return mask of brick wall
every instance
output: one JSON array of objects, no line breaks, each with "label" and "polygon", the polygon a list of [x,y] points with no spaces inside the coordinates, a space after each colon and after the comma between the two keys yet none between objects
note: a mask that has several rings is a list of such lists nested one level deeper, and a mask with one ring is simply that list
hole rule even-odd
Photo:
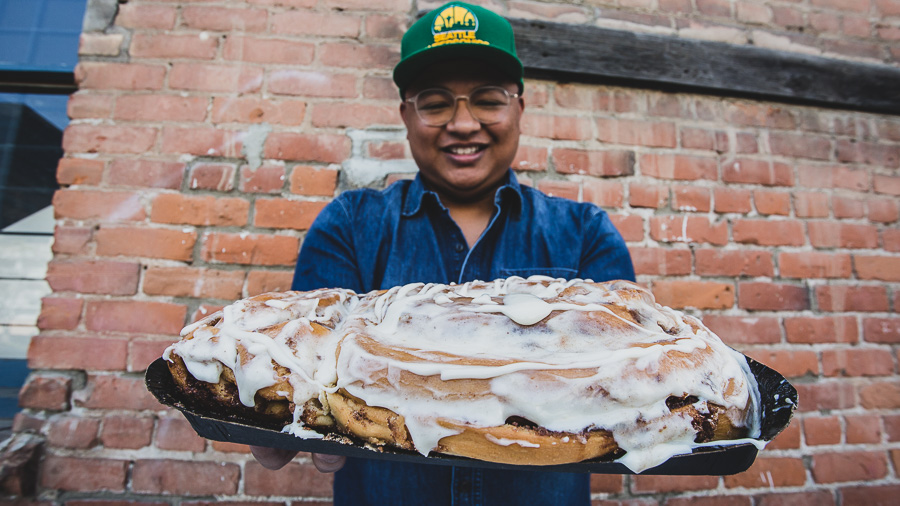
[{"label": "brick wall", "polygon": [[[263,471],[243,447],[200,440],[179,413],[160,407],[143,387],[143,371],[175,337],[183,325],[240,297],[289,287],[293,263],[307,227],[324,204],[342,189],[404,178],[411,168],[389,72],[398,55],[399,37],[415,9],[437,5],[397,0],[322,0],[174,1],[128,0],[104,31],[84,33],[77,75],[81,90],[71,98],[57,193],[54,256],[47,276],[54,293],[46,298],[28,359],[33,371],[19,398],[24,409],[15,426],[27,466],[0,473],[3,490],[46,504],[80,505],[102,500],[195,505],[210,501],[317,504],[330,502],[330,476],[318,474],[304,455],[279,472]],[[900,118],[715,97],[527,80],[523,141],[515,166],[522,179],[550,194],[597,203],[609,211],[632,251],[640,282],[652,288],[660,302],[697,314],[734,347],[784,373],[800,391],[801,406],[791,426],[764,451],[747,473],[725,477],[593,476],[592,487],[596,504],[735,504],[889,504],[900,491]],[[789,49],[896,62],[899,0],[683,0],[613,0],[570,4],[513,1],[491,4],[506,14],[702,37],[733,33],[737,42],[789,39]]]}]

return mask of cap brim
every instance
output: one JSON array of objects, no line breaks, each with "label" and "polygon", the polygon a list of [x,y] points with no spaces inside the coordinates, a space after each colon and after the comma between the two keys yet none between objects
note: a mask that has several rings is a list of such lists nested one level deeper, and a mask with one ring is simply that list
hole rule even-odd
[{"label": "cap brim", "polygon": [[424,49],[411,55],[396,65],[393,72],[393,80],[398,87],[402,98],[406,90],[421,73],[429,66],[442,62],[457,59],[482,60],[492,65],[519,85],[520,90],[522,86],[523,66],[517,58],[502,50],[494,47],[474,44],[448,44],[446,45]]}]

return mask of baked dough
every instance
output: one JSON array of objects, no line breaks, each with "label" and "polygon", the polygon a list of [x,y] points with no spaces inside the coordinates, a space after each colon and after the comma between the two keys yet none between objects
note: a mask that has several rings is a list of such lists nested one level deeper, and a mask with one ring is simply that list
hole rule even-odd
[{"label": "baked dough", "polygon": [[616,459],[637,473],[711,441],[726,441],[759,435],[758,392],[743,355],[727,347],[697,319],[656,303],[648,290],[627,281],[601,283],[534,276],[458,285],[412,284],[362,295],[339,289],[265,294],[240,301],[183,329],[183,338],[164,352],[176,383],[187,395],[240,411],[262,424],[276,424],[301,437],[322,437],[322,433],[339,432],[369,444],[386,445],[427,455],[432,452],[511,464],[538,465],[571,463],[596,458]]}]

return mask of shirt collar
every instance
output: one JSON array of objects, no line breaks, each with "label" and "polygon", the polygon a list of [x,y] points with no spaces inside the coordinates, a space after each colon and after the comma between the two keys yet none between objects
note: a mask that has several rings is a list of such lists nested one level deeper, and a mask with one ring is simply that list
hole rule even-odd
[{"label": "shirt collar", "polygon": [[[443,208],[438,196],[435,192],[426,189],[419,173],[418,172],[409,187],[404,201],[402,215],[408,217],[415,215],[420,211],[426,198]],[[522,189],[515,175],[512,170],[507,169],[506,182],[498,188],[495,198],[495,204],[501,208],[511,205],[510,209],[517,212],[521,211],[523,199]]]}]

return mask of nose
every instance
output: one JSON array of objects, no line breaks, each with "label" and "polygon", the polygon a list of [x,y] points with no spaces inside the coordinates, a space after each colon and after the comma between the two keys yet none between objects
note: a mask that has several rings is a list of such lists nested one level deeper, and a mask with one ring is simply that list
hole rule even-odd
[{"label": "nose", "polygon": [[465,135],[481,129],[481,123],[472,114],[468,106],[468,99],[464,97],[457,98],[456,109],[453,116],[450,121],[446,126],[447,130],[456,133]]}]

